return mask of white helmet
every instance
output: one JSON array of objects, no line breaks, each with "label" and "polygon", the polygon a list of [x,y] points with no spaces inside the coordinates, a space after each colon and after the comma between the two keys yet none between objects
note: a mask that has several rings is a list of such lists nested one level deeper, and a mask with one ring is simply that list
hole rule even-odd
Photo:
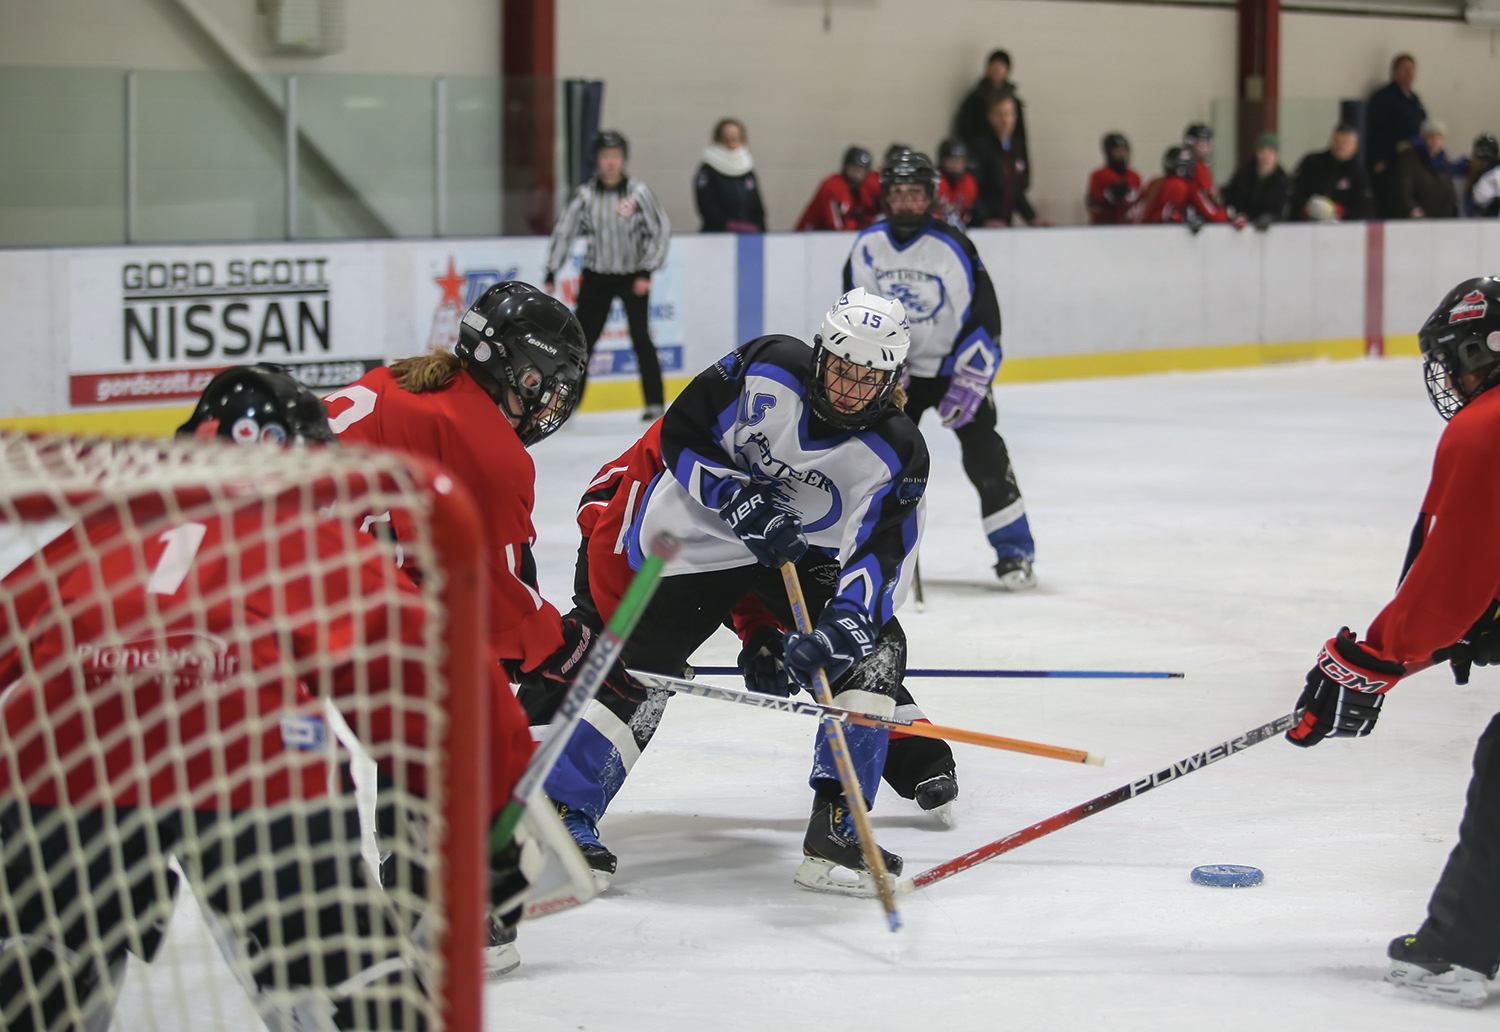
[{"label": "white helmet", "polygon": [[[855,288],[839,298],[824,317],[820,333],[814,337],[815,356],[814,374],[809,393],[815,411],[828,422],[845,427],[866,425],[878,418],[887,406],[907,357],[910,345],[910,329],[902,304],[860,288]],[[848,394],[835,398],[829,396],[826,366],[830,357],[882,374],[856,395]],[[869,385],[877,388],[872,395],[868,389]]]}]

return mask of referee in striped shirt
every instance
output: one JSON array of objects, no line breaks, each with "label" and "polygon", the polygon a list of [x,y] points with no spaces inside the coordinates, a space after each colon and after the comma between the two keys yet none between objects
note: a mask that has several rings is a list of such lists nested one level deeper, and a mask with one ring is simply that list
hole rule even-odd
[{"label": "referee in striped shirt", "polygon": [[625,176],[628,142],[620,132],[604,129],[594,140],[596,178],[579,186],[555,227],[550,241],[544,287],[553,290],[555,273],[567,259],[574,238],[582,234],[588,241],[580,281],[576,312],[585,334],[591,358],[614,298],[622,301],[639,370],[645,403],[644,419],[651,422],[664,411],[664,395],[659,362],[648,327],[650,275],[661,268],[666,259],[671,225],[647,185]]}]

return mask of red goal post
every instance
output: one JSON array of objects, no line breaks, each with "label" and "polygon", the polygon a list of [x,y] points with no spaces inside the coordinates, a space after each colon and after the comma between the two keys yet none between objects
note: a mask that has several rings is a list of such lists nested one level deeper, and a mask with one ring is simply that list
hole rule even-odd
[{"label": "red goal post", "polygon": [[[266,1021],[300,1013],[337,1014],[341,1026],[479,1029],[487,888],[484,832],[488,754],[480,523],[472,501],[450,477],[416,460],[364,450],[0,435],[0,1027],[145,1027],[226,1027],[248,1008]],[[378,532],[398,512],[402,541]]]}]

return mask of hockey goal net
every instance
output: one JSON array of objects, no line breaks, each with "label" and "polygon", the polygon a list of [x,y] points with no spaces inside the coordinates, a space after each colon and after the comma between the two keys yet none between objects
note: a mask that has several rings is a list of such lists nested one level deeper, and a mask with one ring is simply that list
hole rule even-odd
[{"label": "hockey goal net", "polygon": [[443,474],[396,456],[334,449],[0,435],[0,1024],[5,1029],[370,1028],[477,1029],[484,911],[482,728],[478,522],[471,503]]}]

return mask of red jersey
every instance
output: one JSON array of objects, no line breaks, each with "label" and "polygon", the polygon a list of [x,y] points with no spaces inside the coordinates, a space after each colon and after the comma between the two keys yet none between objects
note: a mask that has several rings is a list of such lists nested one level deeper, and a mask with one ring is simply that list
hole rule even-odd
[{"label": "red jersey", "polygon": [[[472,494],[487,534],[490,641],[499,659],[519,662],[523,670],[533,669],[562,645],[561,617],[539,593],[530,549],[536,537],[531,518],[536,483],[533,460],[494,400],[465,372],[440,390],[419,394],[400,389],[388,367],[370,371],[355,384],[326,396],[332,430],[346,443],[358,443],[405,452],[437,462],[455,475]],[[403,528],[394,526],[398,541]]]},{"label": "red jersey", "polygon": [[1457,642],[1500,595],[1500,538],[1493,529],[1500,524],[1500,452],[1493,444],[1500,432],[1500,389],[1490,389],[1461,408],[1447,425],[1437,445],[1430,484],[1421,507],[1422,543],[1394,598],[1372,622],[1365,640],[1381,656],[1406,664],[1430,662],[1434,652]]},{"label": "red jersey", "polygon": [[1216,187],[1211,171],[1205,162],[1195,159],[1193,175],[1193,182],[1204,195],[1213,198],[1218,198]]},{"label": "red jersey", "polygon": [[945,173],[939,177],[936,198],[937,216],[952,224],[961,227],[969,226],[971,212],[978,195],[978,185],[972,174],[965,172],[955,181],[951,181]]},{"label": "red jersey", "polygon": [[866,214],[866,225],[873,223],[883,210],[880,182],[880,174],[878,170],[871,169],[861,184],[859,192],[859,199],[862,209]]},{"label": "red jersey", "polygon": [[863,228],[870,221],[868,211],[861,198],[851,187],[849,180],[841,173],[834,173],[822,182],[795,225],[795,231],[840,230]]},{"label": "red jersey", "polygon": [[1133,221],[1144,224],[1181,223],[1187,219],[1189,210],[1195,210],[1205,222],[1224,223],[1228,221],[1227,214],[1191,180],[1175,176],[1162,176],[1153,180],[1146,186],[1131,213]]},{"label": "red jersey", "polygon": [[1092,172],[1089,181],[1086,200],[1090,224],[1097,225],[1123,224],[1129,221],[1128,214],[1130,208],[1140,196],[1141,179],[1136,171],[1128,168],[1119,172],[1107,165]]},{"label": "red jersey", "polygon": [[[98,806],[103,804],[245,809],[329,794],[336,756],[319,697],[367,696],[380,704],[344,710],[354,732],[399,784],[423,793],[427,772],[417,758],[432,747],[423,705],[399,702],[425,696],[425,597],[396,567],[380,543],[346,522],[323,519],[309,531],[300,499],[280,502],[269,514],[260,499],[238,512],[185,522],[147,539],[122,532],[118,515],[104,515],[74,530],[74,549],[85,541],[95,560],[61,565],[53,604],[17,615],[25,641],[0,660],[0,671],[36,670],[0,693],[4,748],[13,758],[0,764],[0,793],[51,805]],[[533,747],[516,699],[494,666],[489,782],[494,810],[505,802]]]}]

